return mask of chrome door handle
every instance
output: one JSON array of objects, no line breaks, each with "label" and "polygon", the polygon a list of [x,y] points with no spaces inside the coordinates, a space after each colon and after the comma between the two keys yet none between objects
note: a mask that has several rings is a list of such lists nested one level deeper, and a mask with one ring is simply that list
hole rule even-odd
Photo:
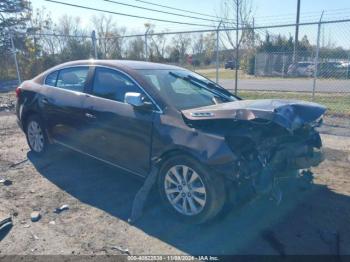
[{"label": "chrome door handle", "polygon": [[48,104],[49,102],[50,101],[46,98],[44,98],[41,100],[43,104]]},{"label": "chrome door handle", "polygon": [[87,118],[96,119],[96,116],[92,114],[88,113],[85,113],[85,115]]},{"label": "chrome door handle", "polygon": [[51,104],[55,103],[55,100],[51,98],[49,98],[43,97],[41,100],[42,103],[45,104]]}]

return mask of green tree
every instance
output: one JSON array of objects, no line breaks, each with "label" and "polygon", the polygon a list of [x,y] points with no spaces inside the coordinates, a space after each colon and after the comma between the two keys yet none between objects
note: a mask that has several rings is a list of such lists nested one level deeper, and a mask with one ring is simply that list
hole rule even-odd
[{"label": "green tree", "polygon": [[8,28],[16,29],[21,28],[19,29],[24,29],[27,22],[29,18],[28,13],[31,9],[29,1],[23,0],[1,0],[0,3],[0,27],[1,29]]},{"label": "green tree", "polygon": [[[29,19],[29,12],[31,8],[29,2],[24,0],[1,0],[0,3],[0,59],[1,63],[0,70],[0,79],[11,79],[16,78],[16,74],[14,68],[14,64],[10,50],[11,44],[9,34],[11,32],[20,31],[24,31],[26,28],[26,23]],[[22,36],[17,36],[13,35],[14,42],[16,47],[24,48],[25,44],[25,38]]]}]

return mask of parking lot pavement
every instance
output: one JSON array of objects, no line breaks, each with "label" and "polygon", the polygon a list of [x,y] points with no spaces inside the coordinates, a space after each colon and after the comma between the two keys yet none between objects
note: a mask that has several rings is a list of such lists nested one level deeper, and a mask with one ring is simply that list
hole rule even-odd
[{"label": "parking lot pavement", "polygon": [[[43,159],[35,158],[28,150],[24,135],[17,127],[13,114],[0,115],[0,177],[13,182],[7,186],[0,184],[1,213],[11,213],[13,218],[13,228],[0,238],[0,255],[9,254],[120,254],[127,251],[131,254],[298,254],[350,254],[350,164],[350,138],[329,133],[323,135],[327,159],[318,167],[313,169],[316,176],[315,184],[310,191],[301,191],[289,185],[287,180],[281,184],[286,190],[282,204],[278,206],[266,197],[259,198],[240,206],[236,206],[208,225],[188,225],[177,221],[160,207],[158,196],[153,192],[147,201],[144,216],[134,225],[128,225],[127,220],[130,216],[133,198],[143,182],[129,174],[68,150],[57,147],[53,154]],[[39,211],[42,218],[37,222],[30,222],[30,215],[33,210]],[[64,204],[69,205],[69,209],[58,214],[53,211]]]},{"label": "parking lot pavement", "polygon": [[[272,91],[280,91],[303,92],[312,92],[313,88],[313,79],[280,79],[262,78],[257,79],[239,79],[239,90],[249,90]],[[316,92],[335,93],[350,93],[350,80],[332,80],[322,79],[317,81]],[[234,90],[234,79],[221,79],[219,82],[224,88]]]}]

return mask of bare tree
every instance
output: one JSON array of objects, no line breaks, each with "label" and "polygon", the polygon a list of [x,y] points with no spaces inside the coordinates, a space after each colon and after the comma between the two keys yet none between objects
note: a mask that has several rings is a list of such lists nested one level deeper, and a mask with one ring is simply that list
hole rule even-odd
[{"label": "bare tree", "polygon": [[127,54],[126,54],[128,59],[137,60],[143,60],[144,58],[144,41],[142,37],[138,36],[128,41]]},{"label": "bare tree", "polygon": [[251,30],[252,20],[252,7],[251,0],[224,0],[222,8],[222,17],[224,18],[223,25],[224,29],[233,28],[237,28],[234,32],[231,30],[225,30],[226,36],[228,41],[231,46],[235,51],[235,58],[236,62],[235,73],[235,94],[237,94],[238,80],[238,72],[240,61],[239,55],[239,51],[240,47],[248,41]]},{"label": "bare tree", "polygon": [[213,32],[206,34],[204,38],[205,56],[205,63],[208,64],[211,62],[214,53],[216,42],[215,44],[216,37],[214,32]]},{"label": "bare tree", "polygon": [[58,24],[55,24],[53,31],[58,33],[59,36],[56,37],[57,45],[59,49],[60,50],[57,51],[61,53],[68,45],[70,43],[68,42],[86,40],[82,37],[86,35],[87,35],[87,31],[83,29],[82,28],[81,23],[81,19],[78,17],[74,17],[66,15],[64,15],[59,19]]},{"label": "bare tree", "polygon": [[249,39],[251,39],[251,31],[253,21],[253,17],[252,4],[251,0],[225,0],[222,5],[222,13],[221,15],[224,19],[222,25],[225,29],[239,28],[238,33],[238,41],[236,41],[236,30],[225,30],[225,34],[228,42],[233,49],[236,49],[249,42]]},{"label": "bare tree", "polygon": [[50,36],[40,37],[34,35],[38,33],[43,34],[47,33],[48,34],[52,34],[52,32],[54,25],[52,18],[51,13],[47,11],[45,7],[40,8],[42,9],[37,9],[30,12],[30,16],[31,18],[28,23],[27,32],[34,34],[33,38],[35,53],[37,54],[39,48],[41,49],[40,51],[46,54],[55,54],[57,50],[56,49],[56,41],[55,37]]},{"label": "bare tree", "polygon": [[[151,35],[156,32],[155,31],[155,25],[150,23],[146,23],[145,26],[147,33],[147,41],[149,42],[148,47],[148,56],[149,60],[153,61],[157,61],[160,62],[165,60],[166,46],[166,37],[164,34],[160,33],[156,35]],[[167,31],[162,31],[165,32]]]},{"label": "bare tree", "polygon": [[192,40],[190,35],[182,34],[177,34],[172,38],[173,44],[172,50],[179,54],[179,61],[181,64],[185,63],[185,57],[189,47],[190,47],[191,43],[191,39]]},{"label": "bare tree", "polygon": [[59,36],[56,37],[59,48],[59,58],[60,62],[72,60],[87,59],[92,57],[92,44],[90,40],[90,34],[87,28],[82,26],[81,20],[79,17],[75,17],[64,15],[59,20],[59,24],[55,25],[54,32],[57,32]]},{"label": "bare tree", "polygon": [[160,62],[165,60],[166,42],[166,38],[164,34],[159,34],[157,35],[151,36],[151,44],[150,48],[151,56],[154,52],[154,55],[153,55],[156,61],[160,61]]},{"label": "bare tree", "polygon": [[192,37],[193,41],[192,42],[192,49],[193,55],[197,56],[196,57],[196,61],[208,64],[210,63],[215,49],[215,33],[211,32],[213,33],[204,34],[206,35],[201,34],[196,37]]},{"label": "bare tree", "polygon": [[99,50],[101,54],[100,56],[104,58],[122,58],[122,39],[125,34],[126,30],[124,27],[118,27],[113,20],[111,16],[100,15],[99,17],[94,16],[92,19],[93,24],[96,30],[98,40],[98,44]]},{"label": "bare tree", "polygon": [[204,38],[203,34],[199,34],[197,37],[193,37],[192,46],[192,53],[195,55],[200,55],[204,53]]}]

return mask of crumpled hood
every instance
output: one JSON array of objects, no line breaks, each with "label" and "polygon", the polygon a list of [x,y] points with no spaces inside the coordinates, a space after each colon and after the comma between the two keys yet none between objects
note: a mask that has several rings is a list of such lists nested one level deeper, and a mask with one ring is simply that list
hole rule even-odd
[{"label": "crumpled hood", "polygon": [[292,131],[308,123],[312,123],[319,118],[325,113],[326,109],[325,107],[319,104],[310,102],[294,100],[276,99],[263,99],[259,100],[243,100],[225,103],[209,106],[185,110],[181,111],[186,119],[195,121],[200,120],[223,119],[248,120],[263,119],[272,121],[282,126],[288,130]]}]

